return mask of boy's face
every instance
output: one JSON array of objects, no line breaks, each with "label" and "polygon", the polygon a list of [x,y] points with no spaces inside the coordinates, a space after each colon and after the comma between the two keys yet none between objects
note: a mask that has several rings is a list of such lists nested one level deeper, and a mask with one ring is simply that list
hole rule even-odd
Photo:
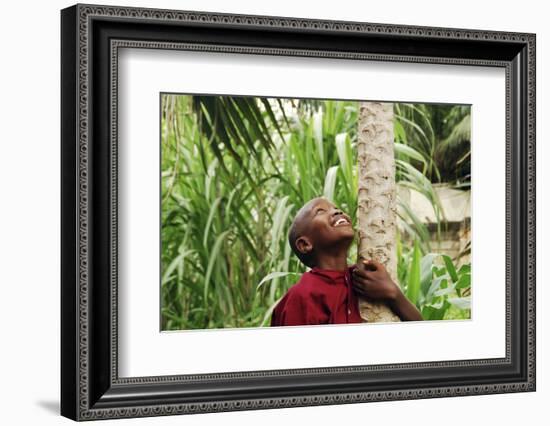
[{"label": "boy's face", "polygon": [[302,253],[308,253],[314,250],[317,252],[322,251],[328,251],[345,243],[349,245],[353,239],[354,235],[350,217],[334,206],[331,202],[324,198],[315,198],[305,205],[300,218],[302,233],[296,241],[296,246]]}]

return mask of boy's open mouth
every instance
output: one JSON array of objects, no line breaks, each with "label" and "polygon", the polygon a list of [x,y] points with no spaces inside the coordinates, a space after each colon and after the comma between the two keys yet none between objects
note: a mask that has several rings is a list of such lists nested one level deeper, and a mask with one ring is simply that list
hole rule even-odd
[{"label": "boy's open mouth", "polygon": [[347,226],[351,225],[349,220],[347,218],[343,217],[337,219],[333,224],[334,227],[343,226]]}]

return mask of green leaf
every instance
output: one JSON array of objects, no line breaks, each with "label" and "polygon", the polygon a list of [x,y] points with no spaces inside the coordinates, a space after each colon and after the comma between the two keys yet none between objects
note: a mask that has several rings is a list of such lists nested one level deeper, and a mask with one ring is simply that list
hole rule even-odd
[{"label": "green leaf", "polygon": [[301,274],[293,272],[272,272],[267,275],[258,283],[257,288],[258,289],[265,283],[276,278],[284,277],[289,275],[300,276]]},{"label": "green leaf", "polygon": [[324,156],[323,137],[322,124],[323,126],[323,114],[321,108],[313,114],[313,135],[317,148],[318,155],[322,166],[324,169],[325,160]]},{"label": "green leaf", "polygon": [[440,276],[435,278],[432,282],[426,294],[426,303],[432,303],[433,297],[434,299],[435,292],[442,288],[447,288],[447,285],[448,275],[443,275],[445,276]]},{"label": "green leaf", "polygon": [[446,299],[442,302],[437,304],[431,305],[427,305],[423,307],[421,312],[422,316],[426,320],[442,320],[444,317],[446,312],[451,305]]},{"label": "green leaf", "polygon": [[416,123],[415,122],[404,117],[399,115],[394,116],[401,121],[409,125],[413,128],[423,137],[428,145],[430,140],[422,128]]},{"label": "green leaf", "polygon": [[448,300],[449,303],[463,310],[467,309],[471,309],[471,298],[469,295],[468,297],[450,298]]},{"label": "green leaf", "polygon": [[[406,228],[411,238],[418,239],[422,249],[425,251],[430,251],[430,234],[425,224],[420,220],[407,203],[399,199],[397,201],[398,209],[397,214],[403,221],[402,225]],[[412,226],[407,222],[412,221]]]},{"label": "green leaf", "polygon": [[353,164],[350,146],[348,142],[348,137],[347,133],[341,133],[335,136],[336,142],[337,152],[341,167],[347,182],[351,182],[352,178],[352,168]]},{"label": "green leaf", "polygon": [[413,148],[407,145],[400,143],[395,143],[394,145],[394,149],[397,154],[401,154],[410,158],[418,161],[424,164],[426,166],[427,162],[423,155],[419,152]]},{"label": "green leaf", "polygon": [[[282,130],[277,120],[269,102],[266,98],[260,98],[261,102],[263,103],[264,107],[267,112],[272,124],[273,124],[277,131],[281,139],[281,140],[285,140],[283,135]],[[283,117],[284,115],[284,110],[282,110],[283,113]],[[278,98],[279,104],[280,106],[280,101]],[[286,121],[286,117],[283,118],[285,118],[285,122]]]},{"label": "green leaf", "polygon": [[290,212],[294,206],[292,205],[288,206],[287,203],[289,199],[289,196],[285,196],[279,200],[275,213],[273,217],[273,221],[271,229],[271,253],[274,259],[277,257],[279,246],[280,236],[283,231],[284,226],[287,221],[289,217]]},{"label": "green leaf", "polygon": [[220,258],[218,258],[222,244],[227,235],[229,234],[230,230],[226,230],[218,236],[213,247],[213,248],[209,254],[209,260],[206,274],[204,282],[204,303],[207,304],[207,297],[213,269],[216,262]]},{"label": "green leaf", "polygon": [[471,273],[471,264],[464,264],[459,268],[458,273],[460,275],[466,273]]},{"label": "green leaf", "polygon": [[186,254],[185,252],[175,257],[166,269],[162,277],[161,283],[164,285],[171,279],[171,275],[179,265],[181,263],[182,263]]},{"label": "green leaf", "polygon": [[434,259],[439,255],[435,253],[428,253],[421,259],[420,276],[421,284],[421,288],[422,294],[426,295],[427,292],[432,282],[433,274],[432,270],[433,268],[433,263]]},{"label": "green leaf", "polygon": [[440,276],[445,275],[447,271],[445,267],[444,266],[440,267],[434,266],[433,269],[434,275],[439,277]]},{"label": "green leaf", "polygon": [[208,238],[211,225],[215,214],[219,212],[218,207],[221,201],[222,197],[219,197],[215,199],[215,200],[212,204],[210,210],[203,236],[203,247],[207,247]]},{"label": "green leaf", "polygon": [[462,289],[467,288],[471,286],[471,275],[469,274],[461,274],[456,284],[455,288],[458,289]]},{"label": "green leaf", "polygon": [[338,172],[338,166],[333,166],[329,168],[326,174],[323,193],[324,197],[328,199],[329,201],[334,202],[334,195],[336,184],[336,180]]},{"label": "green leaf", "polygon": [[394,120],[394,136],[395,140],[401,142],[405,142],[405,144],[407,140],[406,133],[402,125],[398,120]]},{"label": "green leaf", "polygon": [[420,274],[421,264],[420,266],[421,254],[417,240],[415,240],[414,244],[413,255],[411,263],[407,288],[406,295],[409,300],[414,304],[417,304],[420,288]]},{"label": "green leaf", "polygon": [[447,255],[442,254],[442,257],[448,272],[453,282],[459,281],[458,280],[458,276],[454,265],[451,258]]},{"label": "green leaf", "polygon": [[274,309],[283,297],[282,295],[280,298],[273,303],[272,304],[267,310],[265,313],[260,325],[262,327],[263,327],[268,324],[267,323],[272,314],[272,313]]},{"label": "green leaf", "polygon": [[445,296],[451,294],[455,292],[455,290],[451,285],[450,287],[444,288],[440,288],[440,289],[435,291],[434,294],[434,296],[438,297]]}]

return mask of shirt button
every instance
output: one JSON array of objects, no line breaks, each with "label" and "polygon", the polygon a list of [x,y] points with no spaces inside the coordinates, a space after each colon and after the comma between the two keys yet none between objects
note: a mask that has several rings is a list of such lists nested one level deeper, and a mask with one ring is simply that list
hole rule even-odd
[{"label": "shirt button", "polygon": [[351,314],[351,310],[348,309],[348,315]]}]

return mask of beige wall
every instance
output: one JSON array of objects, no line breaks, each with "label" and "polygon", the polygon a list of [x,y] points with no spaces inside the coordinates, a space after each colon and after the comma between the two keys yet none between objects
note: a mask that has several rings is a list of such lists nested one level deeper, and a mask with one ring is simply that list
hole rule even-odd
[{"label": "beige wall", "polygon": [[408,188],[398,186],[398,197],[409,205],[418,218],[427,226],[431,236],[431,248],[433,252],[444,253],[458,260],[459,264],[470,262],[470,254],[464,255],[457,259],[460,253],[465,250],[471,237],[471,190],[456,190],[443,185],[434,185],[434,189],[440,200],[445,220],[441,224],[440,232],[438,236],[436,215],[430,202],[421,194]]}]

